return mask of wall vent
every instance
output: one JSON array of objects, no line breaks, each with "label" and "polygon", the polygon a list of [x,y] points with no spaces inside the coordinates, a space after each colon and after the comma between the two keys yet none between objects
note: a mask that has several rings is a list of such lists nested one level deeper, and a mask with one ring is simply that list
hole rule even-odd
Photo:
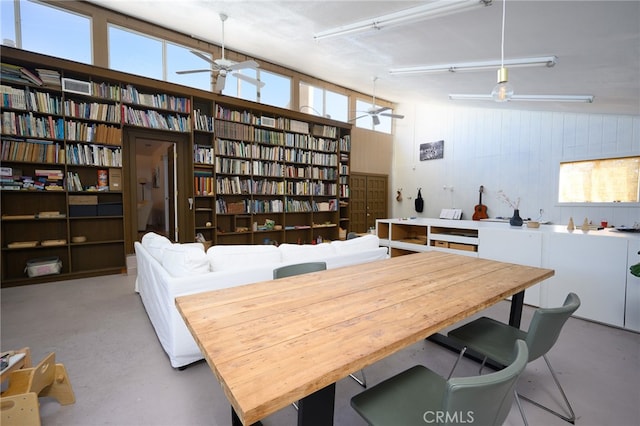
[{"label": "wall vent", "polygon": [[269,117],[261,116],[261,125],[267,127],[272,127],[272,128],[276,126],[276,120],[273,118]]},{"label": "wall vent", "polygon": [[62,78],[62,87],[63,91],[91,96],[92,94],[92,90],[91,83],[89,82],[71,79],[69,78]]}]

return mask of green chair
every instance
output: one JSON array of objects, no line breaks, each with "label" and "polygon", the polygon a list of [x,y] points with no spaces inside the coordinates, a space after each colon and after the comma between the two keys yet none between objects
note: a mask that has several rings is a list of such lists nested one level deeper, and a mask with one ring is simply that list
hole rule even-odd
[{"label": "green chair", "polygon": [[485,357],[480,368],[481,373],[487,358],[505,366],[511,362],[512,356],[510,349],[515,341],[519,339],[524,340],[527,344],[529,352],[529,362],[543,357],[562,396],[568,409],[569,416],[563,415],[526,397],[516,394],[515,398],[524,421],[527,425],[527,420],[519,400],[520,397],[546,410],[568,422],[575,423],[575,414],[555,373],[546,355],[556,342],[563,327],[567,320],[580,307],[580,299],[575,293],[569,293],[562,307],[554,308],[539,308],[535,312],[527,332],[486,317],[479,318],[449,332],[448,336],[459,343],[466,349],[474,351]]},{"label": "green chair", "polygon": [[528,350],[525,341],[517,341],[513,347],[512,363],[504,369],[490,374],[472,377],[444,378],[423,366],[418,365],[386,380],[351,398],[351,406],[372,426],[423,426],[427,424],[453,424],[502,425],[510,410],[513,402],[515,385],[518,377],[528,362]]}]

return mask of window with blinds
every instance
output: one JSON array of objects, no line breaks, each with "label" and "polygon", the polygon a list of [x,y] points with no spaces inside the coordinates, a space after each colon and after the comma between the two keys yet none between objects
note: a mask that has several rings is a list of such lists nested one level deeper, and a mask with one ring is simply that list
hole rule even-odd
[{"label": "window with blinds", "polygon": [[640,156],[638,157],[628,157],[568,162],[560,163],[559,180],[559,203],[567,203],[585,202],[592,203],[635,203],[640,202]]}]

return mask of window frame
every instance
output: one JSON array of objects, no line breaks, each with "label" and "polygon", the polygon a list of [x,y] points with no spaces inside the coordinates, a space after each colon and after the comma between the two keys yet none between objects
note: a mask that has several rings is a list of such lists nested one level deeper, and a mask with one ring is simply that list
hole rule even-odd
[{"label": "window frame", "polygon": [[635,207],[640,207],[640,176],[637,191],[638,191],[637,196],[639,201],[632,201],[628,202],[622,201],[568,201],[566,202],[560,201],[560,171],[562,164],[586,162],[591,161],[603,161],[629,158],[630,159],[640,159],[640,155],[637,153],[622,153],[609,156],[590,156],[567,159],[563,159],[557,162],[555,178],[556,183],[555,188],[555,205],[558,207],[569,207],[574,206],[579,207],[583,207],[587,206],[592,207],[610,207],[615,206],[624,208]]}]

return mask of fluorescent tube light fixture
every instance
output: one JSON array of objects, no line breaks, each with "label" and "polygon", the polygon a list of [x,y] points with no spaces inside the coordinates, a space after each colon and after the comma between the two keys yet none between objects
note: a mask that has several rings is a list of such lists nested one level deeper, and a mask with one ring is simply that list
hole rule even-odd
[{"label": "fluorescent tube light fixture", "polygon": [[[510,101],[520,101],[543,102],[572,102],[593,103],[594,99],[593,95],[514,95],[510,99]],[[452,100],[475,101],[493,101],[492,95],[488,94],[449,94],[449,99]]]},{"label": "fluorescent tube light fixture", "polygon": [[414,22],[443,16],[464,11],[478,7],[490,6],[493,0],[435,0],[424,5],[356,22],[316,33],[313,37],[318,40],[366,31],[374,29],[379,30],[387,27],[404,23]]},{"label": "fluorescent tube light fixture", "polygon": [[[497,69],[501,67],[502,61],[499,59],[495,60],[468,62],[443,64],[418,66],[389,69],[389,74],[394,75],[403,75],[429,73],[468,71],[486,70]],[[512,59],[504,59],[504,66],[515,67],[527,67],[540,66],[553,67],[557,62],[557,56],[543,56],[541,57],[532,57]]]}]

